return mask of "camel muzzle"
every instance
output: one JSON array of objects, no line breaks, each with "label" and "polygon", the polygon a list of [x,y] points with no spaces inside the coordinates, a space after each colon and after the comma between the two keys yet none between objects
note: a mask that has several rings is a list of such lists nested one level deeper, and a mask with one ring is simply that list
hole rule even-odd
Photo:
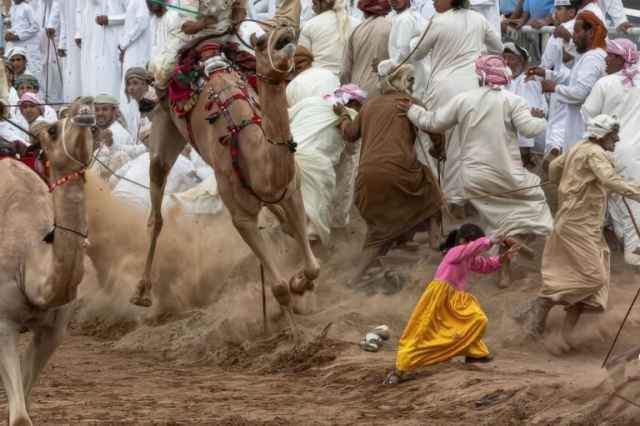
[{"label": "camel muzzle", "polygon": [[95,114],[91,113],[80,113],[72,118],[73,125],[84,128],[96,126],[96,118]]}]

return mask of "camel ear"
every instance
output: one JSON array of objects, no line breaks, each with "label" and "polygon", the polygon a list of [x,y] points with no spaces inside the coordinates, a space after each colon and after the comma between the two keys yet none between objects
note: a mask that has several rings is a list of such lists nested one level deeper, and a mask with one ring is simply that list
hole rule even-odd
[{"label": "camel ear", "polygon": [[260,50],[264,48],[266,43],[267,37],[266,39],[266,34],[264,34],[258,37],[255,33],[252,33],[250,40],[251,44],[254,49],[258,49]]},{"label": "camel ear", "polygon": [[[47,142],[51,141],[55,141],[56,136],[50,136],[50,127],[54,127],[56,124],[50,125],[46,123],[40,122],[30,127],[30,133],[37,137],[38,141],[43,146]],[[57,136],[57,128],[55,131]]]}]

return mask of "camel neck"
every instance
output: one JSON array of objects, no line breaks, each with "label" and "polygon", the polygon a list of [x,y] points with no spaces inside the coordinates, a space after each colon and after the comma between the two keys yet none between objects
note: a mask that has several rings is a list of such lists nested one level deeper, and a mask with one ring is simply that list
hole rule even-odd
[{"label": "camel neck", "polygon": [[284,81],[276,84],[264,82],[259,80],[258,88],[261,108],[263,116],[262,119],[262,128],[267,138],[276,141],[288,141],[291,137],[286,96],[286,87]]},{"label": "camel neck", "polygon": [[50,307],[63,305],[75,299],[77,287],[82,279],[85,249],[85,239],[71,230],[86,235],[87,229],[84,183],[83,179],[76,179],[57,187],[53,193],[54,221],[57,226],[53,243],[53,252],[51,269],[46,281],[46,287],[45,300],[41,302]]}]

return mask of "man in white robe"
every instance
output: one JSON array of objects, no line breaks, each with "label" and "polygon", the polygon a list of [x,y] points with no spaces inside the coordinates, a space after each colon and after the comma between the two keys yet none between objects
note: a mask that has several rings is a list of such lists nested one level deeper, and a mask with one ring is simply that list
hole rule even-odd
[{"label": "man in white robe", "polygon": [[[549,100],[548,121],[545,136],[545,140],[544,153],[547,154],[553,150],[557,153],[562,149],[564,139],[565,127],[567,115],[567,105],[558,101],[557,94],[551,94]],[[569,54],[565,51],[569,48],[571,36],[567,41],[554,33],[549,39],[545,47],[541,60],[540,67],[545,69],[554,70],[560,73],[570,74],[570,66],[573,66],[573,57],[568,62]],[[577,10],[577,5],[569,0],[555,0],[555,6],[554,17],[556,24],[556,32],[562,31],[572,36]]]},{"label": "man in white robe", "polygon": [[114,97],[119,98],[121,86],[122,66],[117,47],[124,20],[126,9],[126,2],[122,0],[87,0],[78,2],[77,9],[78,28],[80,29],[79,39],[81,42],[82,86],[84,94],[88,95],[100,93],[106,93]]},{"label": "man in white robe", "polygon": [[626,32],[632,25],[627,18],[622,0],[598,0],[597,3],[604,14],[606,19],[605,25],[610,26],[615,28],[619,31]]},{"label": "man in white robe", "polygon": [[[625,180],[640,182],[640,68],[637,48],[632,41],[626,39],[608,40],[607,47],[607,76],[597,81],[581,109],[585,123],[601,114],[617,117],[620,122],[619,141],[616,145],[614,155],[616,170]],[[626,263],[640,267],[640,253],[634,253],[640,246],[640,240],[623,199],[619,194],[611,194],[608,203],[608,210],[613,222],[615,233],[624,244],[624,255]],[[632,200],[626,200],[637,223],[640,223],[640,203]]]},{"label": "man in white robe", "polygon": [[[43,35],[42,47],[45,54],[44,70],[45,94],[44,98],[46,102],[52,102],[54,103],[63,101],[63,74],[62,70],[63,66],[62,60],[59,54],[59,48],[61,41],[60,37],[61,31],[61,12],[59,0],[41,0],[42,9],[45,31]],[[46,54],[48,51],[48,58]]]},{"label": "man in white robe", "polygon": [[[338,89],[331,96],[313,96],[305,98],[289,108],[289,116],[292,135],[298,144],[296,155],[296,161],[302,173],[302,195],[307,215],[309,219],[308,234],[310,239],[320,239],[324,244],[328,243],[333,222],[345,227],[353,196],[353,187],[355,180],[356,161],[354,161],[354,151],[344,156],[345,142],[336,126],[340,118],[334,113],[334,105],[338,104],[346,106],[352,102],[362,103],[366,98],[366,94],[355,85],[349,84]],[[357,114],[355,110],[350,109],[351,116],[355,118]],[[339,177],[340,187],[336,184]],[[346,163],[343,167],[340,163]],[[339,210],[339,214],[334,210]]]},{"label": "man in white robe", "polygon": [[[555,94],[559,102],[567,105],[567,116],[564,141],[561,151],[565,152],[582,139],[585,125],[580,110],[581,106],[588,96],[595,82],[605,75],[605,45],[606,29],[596,14],[589,11],[583,11],[577,16],[574,31],[574,42],[577,50],[581,55],[578,59],[568,75],[565,69],[559,71],[543,70],[539,68],[530,71],[529,75],[539,75],[544,73],[546,79],[541,82],[543,92]],[[556,151],[553,156],[560,155]]]},{"label": "man in white robe", "polygon": [[313,6],[317,15],[305,23],[300,34],[298,44],[310,51],[314,59],[313,66],[327,69],[339,77],[341,71],[345,47],[353,30],[359,24],[355,19],[348,15],[345,0],[317,0]]},{"label": "man in white robe", "polygon": [[[475,60],[485,51],[502,55],[503,47],[500,37],[484,17],[474,11],[461,8],[453,9],[453,1],[448,8],[437,9],[441,6],[439,2],[435,4],[438,14],[433,17],[425,30],[426,34],[412,58],[416,61],[424,59],[429,55],[431,69],[422,101],[429,110],[436,110],[442,107],[456,95],[471,90],[478,88],[478,80],[475,71]],[[445,134],[447,141],[446,161],[441,174],[444,192],[450,205],[462,205],[462,188],[463,188],[460,151],[463,139],[455,126]]]},{"label": "man in white robe", "polygon": [[286,88],[286,94],[288,106],[292,107],[303,99],[314,96],[323,96],[331,94],[340,86],[340,80],[334,73],[325,68],[316,67],[312,67],[313,57],[305,47],[297,46],[294,58],[295,65],[293,77]]},{"label": "man in white robe", "polygon": [[80,29],[76,26],[76,11],[79,0],[65,0],[60,3],[58,0],[60,10],[60,41],[58,47],[59,51],[59,55],[63,60],[63,100],[71,102],[83,93],[82,87],[81,51],[75,39]]},{"label": "man in white robe", "polygon": [[[503,89],[509,83],[510,74],[501,56],[489,55],[478,58],[476,68],[482,87],[457,95],[444,106],[434,111],[429,111],[408,101],[400,109],[408,109],[407,116],[414,125],[424,131],[442,132],[457,125],[464,141],[460,153],[463,188],[463,196],[478,212],[488,234],[496,231],[499,235],[528,237],[548,235],[552,231],[553,221],[543,190],[538,186],[541,182],[540,178],[527,170],[522,163],[517,139],[519,135],[532,138],[544,132],[545,122],[544,118],[534,116],[523,98]],[[504,192],[512,192],[507,196],[500,196]]]},{"label": "man in white robe", "polygon": [[[113,196],[120,199],[133,206],[140,208],[145,211],[149,211],[151,207],[150,194],[149,190],[150,182],[149,170],[150,166],[150,154],[146,152],[132,160],[116,171],[117,175],[122,176],[126,179],[119,179],[113,189]],[[181,154],[177,158],[168,175],[164,191],[164,195],[168,200],[172,194],[179,193],[193,187],[195,182],[193,176],[195,171],[193,165],[189,159]]]},{"label": "man in white robe", "polygon": [[175,10],[166,8],[161,5],[154,3],[150,0],[146,0],[148,8],[151,14],[151,19],[150,23],[151,29],[151,39],[150,58],[154,58],[160,56],[167,45],[169,41],[171,31],[179,27],[179,23],[181,19],[180,15]]},{"label": "man in white robe", "polygon": [[120,110],[127,124],[127,129],[136,142],[140,140],[143,128],[148,120],[141,116],[140,107],[140,103],[148,92],[152,78],[148,72],[143,67],[134,67],[127,70],[125,74],[125,97],[120,103],[122,106],[124,102],[128,107]]},{"label": "man in white robe", "polygon": [[24,0],[14,0],[10,10],[11,22],[11,30],[6,31],[4,35],[7,45],[8,52],[14,47],[23,48],[26,53],[27,62],[30,73],[41,81],[43,66],[43,55],[40,43],[41,27],[36,18],[35,12],[32,6]]},{"label": "man in white robe", "polygon": [[127,78],[126,73],[131,69],[145,67],[150,59],[151,39],[151,32],[149,27],[150,21],[150,13],[145,0],[129,0],[125,17],[125,21],[118,48],[122,65],[123,74],[122,88],[120,96],[120,109],[127,122],[128,129],[134,138],[137,139],[137,135],[139,118],[139,110],[138,101],[127,94]]},{"label": "man in white robe", "polygon": [[501,34],[501,23],[499,7],[499,1],[495,0],[470,0],[471,9],[483,15],[492,27],[495,33],[499,35]]},{"label": "man in white robe", "polygon": [[[96,165],[99,175],[107,180],[111,177],[111,172],[119,168],[127,162],[137,157],[147,151],[146,147],[141,143],[136,143],[127,130],[117,121],[118,113],[118,102],[116,98],[107,94],[100,94],[94,98],[95,104],[96,124],[100,132],[104,132],[109,135],[108,143],[101,143],[99,147],[96,156],[98,160]],[[112,171],[106,169],[107,166]]]},{"label": "man in white robe", "polygon": [[[407,58],[421,35],[427,26],[427,22],[417,11],[410,7],[411,5],[410,0],[392,0],[390,2],[393,12],[389,15],[391,18],[391,28],[388,47],[389,57],[394,63],[398,64]],[[429,70],[428,59],[426,58],[416,61],[411,58],[410,63],[415,67],[415,74],[414,95],[419,98],[423,96]],[[413,44],[411,40],[415,40]]]},{"label": "man in white robe", "polygon": [[[135,67],[145,67],[150,58],[151,43],[150,18],[150,13],[145,0],[129,0],[126,10],[125,19],[118,46],[123,72]],[[121,97],[121,105],[127,105],[126,88],[126,83],[123,78]]]},{"label": "man in white robe", "polygon": [[[507,66],[511,69],[512,75],[512,79],[509,85],[506,89],[524,98],[527,102],[529,108],[538,110],[541,115],[546,116],[548,111],[547,102],[541,90],[540,82],[535,80],[527,80],[525,72],[529,58],[528,51],[512,42],[504,43],[504,50],[503,57]],[[518,140],[525,166],[532,166],[531,151],[535,150],[539,152],[544,152],[544,133],[534,138],[529,138],[519,135]]]}]

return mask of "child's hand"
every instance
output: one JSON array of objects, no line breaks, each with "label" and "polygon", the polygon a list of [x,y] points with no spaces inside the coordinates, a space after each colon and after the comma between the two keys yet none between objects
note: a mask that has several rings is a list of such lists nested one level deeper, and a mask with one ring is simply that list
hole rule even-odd
[{"label": "child's hand", "polygon": [[519,251],[521,247],[519,245],[515,244],[514,244],[505,252],[499,256],[500,263],[502,264],[506,262],[506,261],[510,261],[515,257],[517,256]]}]

